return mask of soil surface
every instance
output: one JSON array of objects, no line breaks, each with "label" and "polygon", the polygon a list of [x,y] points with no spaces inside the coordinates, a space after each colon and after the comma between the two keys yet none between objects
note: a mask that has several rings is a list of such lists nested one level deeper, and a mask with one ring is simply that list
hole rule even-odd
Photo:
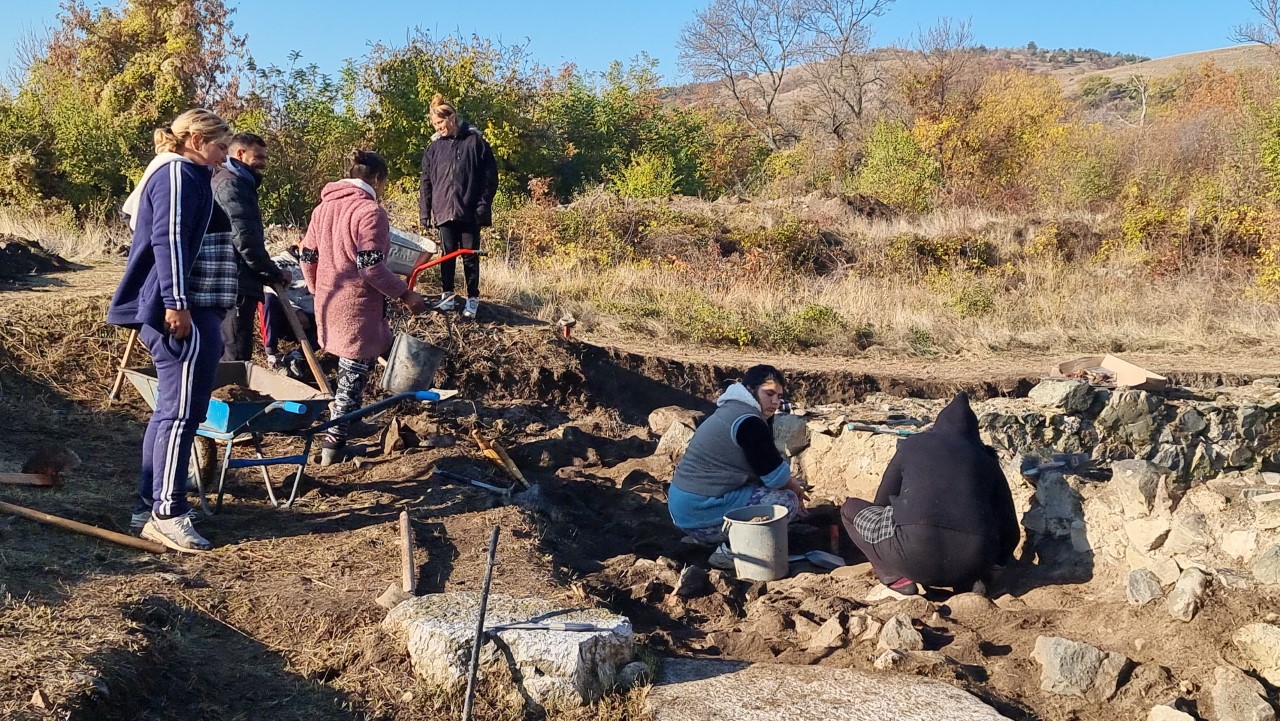
[{"label": "soil surface", "polygon": [[[831,574],[797,563],[793,579],[753,585],[712,570],[696,594],[676,595],[683,567],[706,567],[708,550],[682,542],[665,509],[671,461],[653,457],[657,439],[644,424],[649,410],[672,403],[706,408],[719,385],[753,362],[770,361],[792,374],[804,401],[836,402],[892,387],[908,395],[943,395],[964,387],[1011,394],[1046,371],[1055,358],[921,359],[782,357],[712,351],[680,352],[634,342],[585,343],[557,340],[551,328],[498,307],[478,325],[434,316],[413,321],[415,333],[450,351],[437,385],[462,389],[461,397],[432,406],[405,404],[372,420],[394,431],[365,441],[365,457],[328,468],[310,464],[293,508],[273,508],[257,469],[232,470],[220,511],[199,526],[216,547],[210,554],[153,556],[28,521],[0,515],[0,719],[419,719],[457,716],[461,702],[416,682],[402,649],[393,648],[378,626],[386,612],[373,602],[400,575],[397,515],[407,509],[413,521],[419,594],[480,588],[490,529],[502,528],[493,588],[506,595],[543,597],[571,607],[604,606],[630,617],[648,649],[659,654],[871,669],[880,655],[872,628],[901,613],[921,632],[925,649],[898,663],[898,670],[944,680],[977,695],[1011,718],[1058,721],[1144,718],[1149,707],[1180,697],[1195,705],[1216,666],[1236,659],[1226,640],[1236,627],[1261,620],[1280,603],[1274,594],[1214,594],[1195,621],[1178,624],[1159,603],[1136,609],[1125,603],[1123,584],[1102,569],[1088,576],[1066,578],[1031,558],[1019,562],[990,591],[995,603],[938,590],[923,599],[871,601],[874,581],[865,563]],[[14,335],[0,335],[0,472],[16,470],[35,449],[61,441],[83,460],[60,489],[3,488],[3,500],[127,534],[148,410],[131,388],[114,406],[103,402],[125,336],[53,311],[65,298],[30,288],[6,294],[0,314]],[[1116,699],[1102,703],[1044,693],[1030,652],[1039,635],[1062,636],[1123,653],[1137,663]],[[1125,356],[1157,372],[1199,374],[1227,383],[1280,372],[1280,356],[1261,352],[1256,359]],[[482,457],[469,436],[473,427],[504,446],[536,488],[524,493],[485,490],[467,480],[508,488],[515,485]],[[792,553],[829,548],[835,509],[826,506],[792,527]],[[109,269],[64,275],[90,315],[111,290]],[[641,691],[558,719],[643,719]],[[870,633],[830,648],[813,646],[814,628],[835,616]],[[300,453],[300,439],[272,436],[263,449],[268,456]],[[477,719],[519,718],[487,703],[482,690]],[[269,473],[279,498],[293,468],[276,466]],[[200,468],[210,488],[217,483],[211,459]],[[83,289],[79,275],[99,280],[93,291]],[[200,458],[219,456],[202,440]],[[846,537],[839,550],[858,561]],[[236,447],[236,457],[252,457],[252,447]]]}]

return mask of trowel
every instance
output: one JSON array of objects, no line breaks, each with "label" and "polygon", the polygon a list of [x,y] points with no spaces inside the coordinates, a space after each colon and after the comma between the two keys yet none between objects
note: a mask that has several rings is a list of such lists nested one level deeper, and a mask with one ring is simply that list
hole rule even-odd
[{"label": "trowel", "polygon": [[795,562],[806,561],[818,567],[832,570],[847,565],[843,558],[831,553],[818,550],[814,550],[804,554],[792,555],[788,557],[789,562]]}]

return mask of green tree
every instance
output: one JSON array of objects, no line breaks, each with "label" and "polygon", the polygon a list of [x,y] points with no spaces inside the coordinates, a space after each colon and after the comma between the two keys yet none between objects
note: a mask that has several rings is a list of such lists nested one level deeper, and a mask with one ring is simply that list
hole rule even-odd
[{"label": "green tree", "polygon": [[[232,34],[231,11],[222,0],[127,0],[118,7],[91,8],[84,0],[66,0],[47,42],[28,58],[25,77],[5,115],[34,123],[27,130],[10,128],[0,145],[23,148],[10,156],[32,155],[49,164],[36,181],[39,192],[63,198],[79,211],[104,216],[110,204],[128,189],[128,176],[136,175],[152,152],[151,131],[191,106],[209,106],[227,114],[234,111],[238,93],[236,63],[243,54],[244,38]],[[30,131],[38,131],[39,141],[31,141]]]},{"label": "green tree", "polygon": [[[320,72],[315,64],[280,69],[274,66],[257,70],[250,93],[246,99],[247,110],[236,119],[237,129],[257,132],[267,140],[271,155],[269,179],[262,188],[263,215],[270,221],[293,223],[305,222],[311,209],[318,203],[320,192],[326,182],[342,177],[348,154],[362,143],[366,128],[355,107],[357,70],[349,63],[337,80]],[[294,53],[290,61],[296,63],[300,56]]]}]

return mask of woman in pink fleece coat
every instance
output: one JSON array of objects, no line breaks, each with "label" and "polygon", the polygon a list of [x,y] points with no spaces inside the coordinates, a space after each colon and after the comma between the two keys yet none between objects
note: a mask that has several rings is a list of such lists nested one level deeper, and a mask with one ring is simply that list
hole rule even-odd
[{"label": "woman in pink fleece coat", "polygon": [[[423,299],[387,267],[385,259],[390,247],[388,215],[378,202],[390,177],[386,161],[376,153],[356,150],[351,157],[347,178],[324,186],[321,203],[313,212],[299,256],[307,286],[314,296],[319,343],[326,351],[340,358],[333,403],[330,407],[330,419],[355,411],[362,405],[363,392],[376,358],[388,351],[393,338],[385,316],[387,299],[400,299],[416,314],[426,310]],[[322,437],[322,466],[339,461],[352,428],[347,424],[336,426]]]}]

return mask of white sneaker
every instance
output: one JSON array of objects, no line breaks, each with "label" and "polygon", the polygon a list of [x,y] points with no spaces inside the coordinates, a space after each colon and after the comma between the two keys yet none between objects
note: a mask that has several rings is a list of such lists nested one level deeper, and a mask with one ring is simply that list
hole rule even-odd
[{"label": "white sneaker", "polygon": [[478,313],[479,303],[478,298],[468,297],[465,303],[463,312],[463,316],[469,319],[475,319]]},{"label": "white sneaker", "polygon": [[212,547],[211,543],[197,532],[192,524],[191,520],[186,514],[170,519],[160,519],[153,516],[146,524],[141,533],[142,538],[156,542],[176,551],[187,553],[197,553],[210,551]]},{"label": "white sneaker", "polygon": [[457,296],[453,293],[446,293],[436,305],[434,309],[437,311],[446,312],[450,312],[456,310]]},{"label": "white sneaker", "polygon": [[[133,512],[131,516],[130,527],[134,529],[142,529],[152,517],[152,511]],[[195,524],[205,520],[206,515],[193,506],[185,515]]]}]

